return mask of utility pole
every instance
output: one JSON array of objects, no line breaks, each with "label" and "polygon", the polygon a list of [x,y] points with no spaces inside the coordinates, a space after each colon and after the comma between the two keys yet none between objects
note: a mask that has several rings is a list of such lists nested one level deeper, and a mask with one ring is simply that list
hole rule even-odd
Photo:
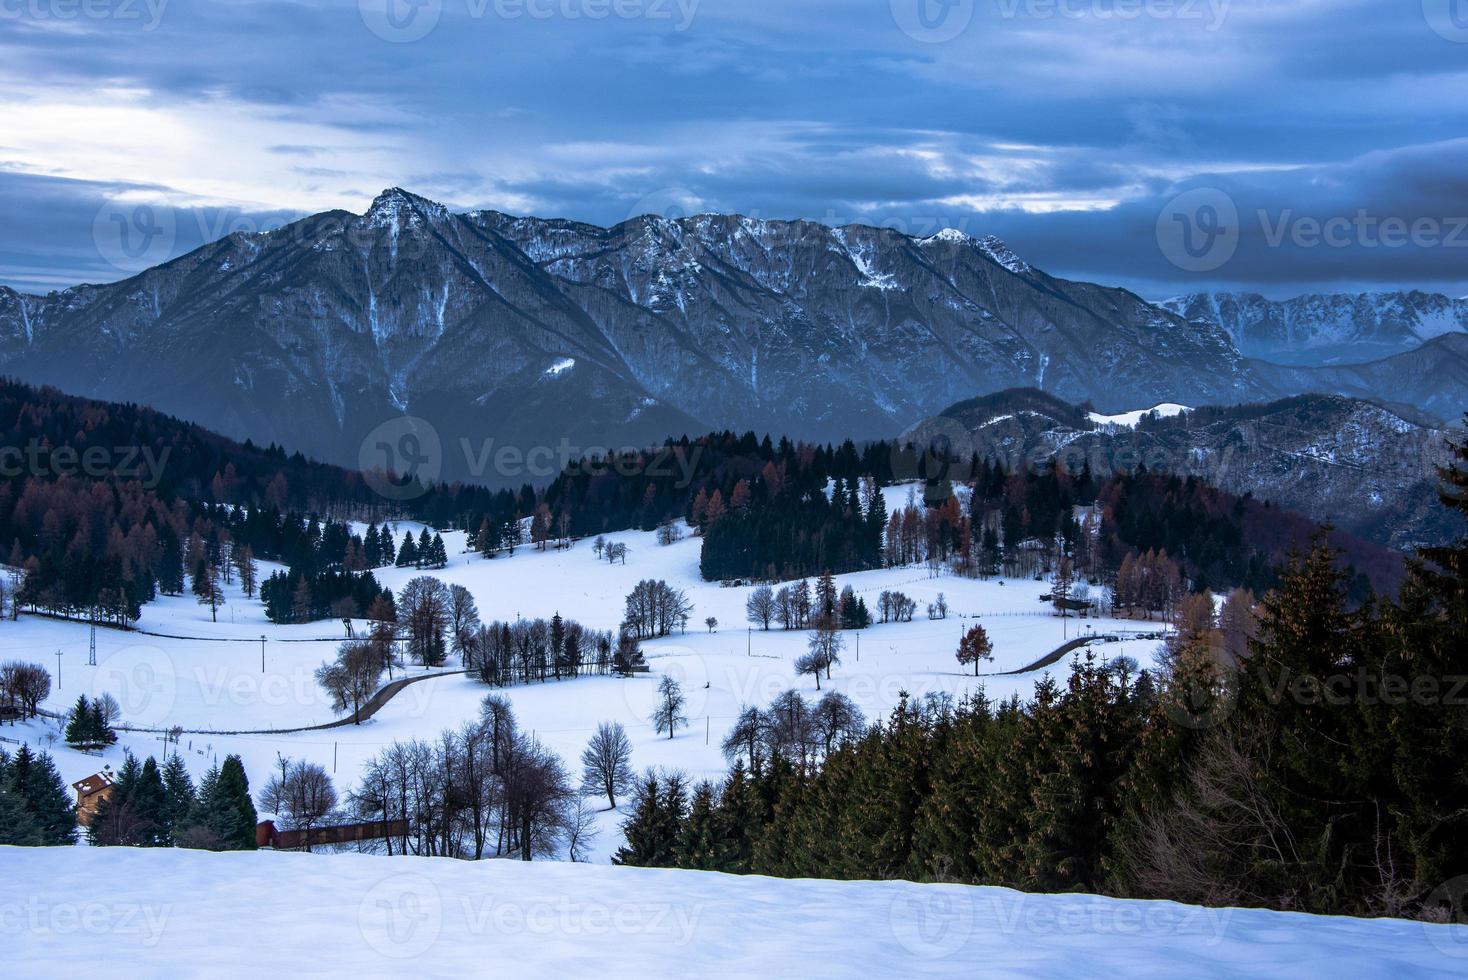
[{"label": "utility pole", "polygon": [[56,685],[59,692],[61,689],[61,665],[62,651],[58,649],[55,654],[57,659]]},{"label": "utility pole", "polygon": [[747,657],[752,657],[752,626],[747,627]]},{"label": "utility pole", "polygon": [[96,629],[94,625],[90,629],[89,661],[88,666],[96,666],[97,662],[96,657]]},{"label": "utility pole", "polygon": [[261,646],[261,671],[262,675],[266,672],[265,661],[265,648],[266,638],[265,634],[261,634],[260,638]]}]

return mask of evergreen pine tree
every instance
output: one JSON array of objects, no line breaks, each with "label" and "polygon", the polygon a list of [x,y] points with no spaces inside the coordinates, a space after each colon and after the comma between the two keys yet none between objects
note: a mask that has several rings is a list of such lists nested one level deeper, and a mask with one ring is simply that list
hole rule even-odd
[{"label": "evergreen pine tree", "polygon": [[696,786],[688,817],[683,823],[676,847],[676,863],[678,867],[688,869],[717,870],[720,857],[719,827],[716,816],[717,803],[712,785],[707,781],[702,781]]},{"label": "evergreen pine tree", "polygon": [[633,812],[622,828],[625,841],[612,858],[612,864],[639,867],[652,867],[661,866],[658,862],[661,855],[659,833],[662,822],[660,812],[662,799],[659,782],[655,773],[650,771],[636,782],[633,792]]},{"label": "evergreen pine tree", "polygon": [[751,869],[754,840],[762,826],[761,808],[755,789],[742,759],[736,759],[718,797],[715,819],[715,836],[717,851],[708,869],[732,873],[748,873]]},{"label": "evergreen pine tree", "polygon": [[380,567],[381,563],[381,544],[377,526],[375,522],[370,523],[363,540],[363,551],[366,564],[369,569]]},{"label": "evergreen pine tree", "polygon": [[159,547],[158,580],[158,590],[166,595],[181,595],[184,590],[184,569],[181,543],[170,525],[165,522],[158,534]]},{"label": "evergreen pine tree", "polygon": [[68,790],[49,754],[34,755],[24,743],[6,768],[8,792],[24,806],[30,819],[21,822],[19,836],[29,836],[27,825],[34,828],[34,834],[42,845],[65,845],[75,843],[76,826],[75,813]]},{"label": "evergreen pine tree", "polygon": [[108,717],[106,708],[101,697],[91,700],[89,726],[90,732],[95,744],[99,746],[111,745],[116,743],[117,737]]},{"label": "evergreen pine tree", "polygon": [[68,717],[63,736],[68,745],[78,748],[88,747],[97,743],[98,735],[95,728],[93,708],[84,694],[79,696]]},{"label": "evergreen pine tree", "polygon": [[167,822],[167,804],[166,793],[160,770],[155,759],[150,756],[143,763],[129,801],[139,827],[137,843],[146,846],[166,846],[170,843]]},{"label": "evergreen pine tree", "polygon": [[162,771],[162,780],[164,792],[164,803],[162,814],[164,829],[169,843],[176,845],[196,802],[195,790],[190,775],[177,752],[168,759]]},{"label": "evergreen pine tree", "polygon": [[21,846],[41,846],[45,844],[40,828],[35,820],[21,795],[10,787],[4,773],[0,769],[0,845]]},{"label": "evergreen pine tree", "polygon": [[139,846],[146,842],[143,838],[144,830],[131,805],[133,795],[141,779],[142,765],[130,751],[125,751],[123,764],[118,769],[110,793],[99,802],[86,831],[89,843],[93,846]]}]

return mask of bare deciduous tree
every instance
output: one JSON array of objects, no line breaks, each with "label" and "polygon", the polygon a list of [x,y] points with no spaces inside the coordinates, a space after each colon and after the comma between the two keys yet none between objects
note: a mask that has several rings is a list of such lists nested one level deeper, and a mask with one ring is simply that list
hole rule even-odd
[{"label": "bare deciduous tree", "polygon": [[349,709],[353,712],[354,724],[360,724],[360,708],[376,691],[380,685],[385,666],[380,647],[370,639],[353,639],[341,644],[335,661],[322,664],[315,673],[316,680],[332,696],[334,709],[340,711]]},{"label": "bare deciduous tree", "polygon": [[759,585],[751,593],[746,604],[747,619],[753,624],[760,625],[763,630],[768,630],[772,619],[776,617],[777,607],[775,594],[770,585]]},{"label": "bare deciduous tree", "polygon": [[[263,808],[282,818],[287,828],[308,831],[319,826],[336,812],[338,799],[330,777],[320,765],[307,762],[295,762],[284,765],[284,775],[273,775],[260,796]],[[306,847],[310,850],[309,837]]]},{"label": "bare deciduous tree", "polygon": [[669,738],[673,738],[677,726],[686,725],[688,720],[684,712],[686,699],[678,682],[665,674],[660,681],[658,691],[658,701],[652,720],[658,733],[666,730]]},{"label": "bare deciduous tree", "polygon": [[19,713],[27,717],[36,717],[40,703],[51,693],[51,676],[42,666],[19,661],[9,661],[0,666],[0,699],[12,706]]},{"label": "bare deciduous tree", "polygon": [[626,793],[635,778],[631,763],[631,744],[622,725],[614,722],[602,722],[598,727],[581,757],[583,765],[583,792],[605,794],[609,801],[609,807],[615,809],[617,793]]}]

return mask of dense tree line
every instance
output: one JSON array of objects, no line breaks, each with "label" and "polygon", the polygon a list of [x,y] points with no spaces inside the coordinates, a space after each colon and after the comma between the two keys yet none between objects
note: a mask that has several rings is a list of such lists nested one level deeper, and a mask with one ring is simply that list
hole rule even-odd
[{"label": "dense tree line", "polygon": [[[1131,662],[1078,658],[1065,685],[1043,680],[1031,700],[901,703],[883,723],[838,743],[817,758],[761,740],[756,718],[730,736],[738,760],[721,787],[688,788],[679,778],[643,781],[619,861],[790,876],[934,879],[1326,913],[1440,916],[1447,882],[1468,871],[1460,844],[1468,830],[1468,774],[1457,758],[1468,732],[1462,637],[1468,634],[1468,543],[1467,539],[1414,561],[1397,597],[1357,602],[1337,556],[1324,542],[1293,558],[1257,607],[1240,591],[1217,618],[1205,599],[1181,605],[1165,671],[1139,674]],[[1444,500],[1468,514],[1468,450],[1460,449]]]},{"label": "dense tree line", "polygon": [[475,629],[463,646],[464,666],[486,683],[495,686],[566,679],[587,675],[606,675],[618,671],[616,660],[618,645],[611,632],[589,629],[572,620],[565,620],[557,614],[548,620],[541,618],[511,622],[493,622]]},{"label": "dense tree line", "polygon": [[[152,756],[141,762],[129,751],[112,782],[111,792],[100,801],[85,834],[92,846],[177,846],[218,850],[253,849],[256,845],[256,813],[240,758],[232,755],[208,772],[197,789],[177,753],[160,766]],[[76,843],[76,813],[69,794],[49,755],[34,753],[24,744],[12,756],[0,751],[0,845],[52,845]]]},{"label": "dense tree line", "polygon": [[[241,551],[249,548],[255,558],[277,560],[306,576],[323,571],[357,571],[396,563],[396,542],[352,536],[343,521],[417,520],[435,528],[478,528],[488,514],[503,522],[535,508],[535,494],[527,486],[518,493],[454,484],[413,488],[415,492],[383,497],[364,474],[310,461],[277,447],[235,442],[189,423],[136,405],[97,402],[0,378],[0,425],[9,433],[5,457],[0,466],[0,560],[25,572],[17,607],[127,626],[158,593],[180,595],[196,564],[189,559],[199,541],[211,567],[226,575]],[[434,555],[420,567],[438,567]]]},{"label": "dense tree line", "polygon": [[782,438],[778,444],[749,432],[740,435],[727,431],[690,439],[686,437],[646,450],[578,461],[570,465],[544,493],[544,500],[558,525],[561,514],[569,514],[568,532],[577,537],[633,528],[651,531],[668,518],[685,518],[699,528],[705,524],[707,507],[714,506],[716,520],[721,506],[733,506],[760,481],[776,495],[788,490],[798,496],[824,489],[829,479],[853,480],[870,473],[880,482],[892,482],[893,472],[890,446],[877,442],[859,450],[850,440],[837,447],[798,443]]},{"label": "dense tree line", "polygon": [[[10,424],[22,456],[0,474],[0,554],[25,572],[15,607],[128,625],[157,593],[181,595],[201,553],[221,583],[250,576],[255,558],[286,563],[293,579],[272,604],[277,615],[338,615],[349,598],[365,613],[363,598],[317,575],[354,574],[391,564],[433,569],[446,563],[441,537],[421,533],[401,542],[383,531],[397,518],[468,531],[470,548],[491,557],[530,538],[538,547],[631,527],[651,530],[682,518],[705,537],[705,574],[717,578],[787,578],[894,564],[952,562],[962,574],[1047,575],[1062,551],[1093,581],[1115,573],[1127,553],[1167,552],[1193,588],[1239,584],[1265,590],[1286,550],[1309,536],[1313,523],[1246,498],[1242,501],[1194,482],[1137,473],[1102,479],[1049,464],[1007,468],[1000,462],[949,460],[890,442],[825,446],[726,432],[670,441],[657,448],[574,462],[543,492],[415,483],[389,500],[374,490],[374,477],[222,437],[149,409],[77,399],[49,389],[0,380],[0,423]],[[1367,579],[1379,589],[1400,581],[1400,561],[1339,533],[1331,540],[1363,576],[1351,586],[1362,597]],[[873,488],[929,472],[921,505],[875,519]],[[325,585],[327,593],[298,603],[300,582]],[[1093,508],[1093,527],[1082,528],[1074,515],[1076,506]],[[373,522],[362,536],[349,531],[348,519]]]},{"label": "dense tree line", "polygon": [[323,570],[312,573],[293,570],[273,572],[260,586],[259,593],[267,618],[276,623],[303,623],[329,617],[356,618],[361,616],[380,598],[391,604],[392,598],[390,591],[380,586],[372,573]]},{"label": "dense tree line", "polygon": [[101,801],[86,832],[92,846],[184,847],[213,850],[246,850],[255,849],[257,815],[249,790],[249,784],[240,757],[230,754],[221,765],[211,768],[196,789],[180,757],[175,752],[161,767],[152,756],[141,762],[129,751],[114,780],[110,795]]},{"label": "dense tree line", "polygon": [[828,571],[840,574],[883,565],[882,537],[888,520],[883,499],[872,480],[866,481],[867,493],[860,493],[857,485],[838,478],[829,496],[823,487],[802,493],[757,476],[746,494],[724,508],[722,501],[711,499],[701,518],[704,536],[699,569],[705,580],[748,578],[789,579]]}]

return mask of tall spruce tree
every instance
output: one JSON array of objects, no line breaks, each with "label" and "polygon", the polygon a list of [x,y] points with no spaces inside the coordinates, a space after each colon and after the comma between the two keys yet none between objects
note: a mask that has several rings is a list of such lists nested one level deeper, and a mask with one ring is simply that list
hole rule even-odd
[{"label": "tall spruce tree", "polygon": [[34,837],[38,844],[50,846],[73,844],[76,839],[75,811],[68,790],[48,753],[33,754],[28,745],[23,744],[4,768],[3,782],[13,803],[19,803],[28,816],[17,819],[15,835],[21,838]]},{"label": "tall spruce tree", "polygon": [[164,804],[162,810],[162,821],[168,842],[177,845],[190,813],[196,804],[196,797],[193,782],[179,755],[175,752],[167,761],[162,771],[162,781],[164,793]]}]

